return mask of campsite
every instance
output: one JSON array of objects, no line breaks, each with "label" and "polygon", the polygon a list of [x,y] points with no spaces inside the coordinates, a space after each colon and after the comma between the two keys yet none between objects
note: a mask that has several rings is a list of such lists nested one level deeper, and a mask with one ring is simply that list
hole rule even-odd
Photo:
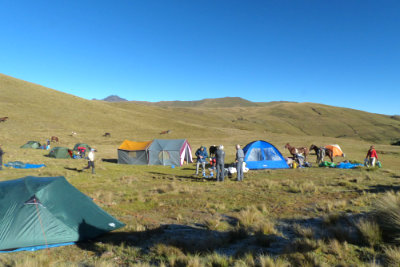
[{"label": "campsite", "polygon": [[[388,231],[398,234],[399,229],[379,221],[391,212],[382,208],[399,198],[396,192],[400,189],[400,146],[390,145],[398,136],[400,121],[394,117],[310,103],[252,103],[239,99],[215,99],[203,101],[200,108],[171,103],[158,106],[135,102],[108,103],[103,101],[87,100],[0,74],[0,112],[10,118],[0,126],[0,139],[4,152],[3,163],[18,161],[46,166],[34,169],[19,169],[4,167],[0,174],[1,181],[9,181],[29,176],[40,177],[62,177],[94,203],[125,226],[105,234],[70,245],[34,251],[0,253],[0,265],[15,266],[237,266],[370,266],[374,263],[384,266],[389,262],[399,263],[400,252],[394,241],[387,237]],[[284,147],[286,143],[299,146],[340,144],[347,157],[334,157],[336,164],[345,159],[362,163],[370,145],[375,144],[383,168],[368,168],[342,169],[317,167],[313,152],[309,156],[310,168],[273,168],[257,170],[258,166],[246,173],[243,183],[227,178],[222,184],[195,175],[195,164],[186,159],[183,163],[153,165],[143,164],[119,164],[119,149],[124,144],[129,146],[124,140],[135,141],[133,151],[145,151],[153,139],[158,146],[166,140],[174,140],[174,146],[189,152],[184,144],[189,143],[194,162],[197,147],[224,144],[226,153],[226,164],[234,163],[235,144],[262,149],[273,149],[273,155],[285,158],[291,156]],[[66,155],[77,144],[87,144],[96,149],[96,174],[81,170],[88,162],[84,159],[73,159]],[[33,139],[43,143],[53,135],[60,137],[59,143],[51,143],[52,148],[66,147],[59,152],[62,158],[48,157],[49,151],[42,149],[24,149],[20,146]],[[55,105],[67,103],[64,108],[48,112],[52,108],[41,104],[44,99],[52,99]],[[86,119],[73,112],[75,106],[85,107]],[[166,155],[157,150],[156,160],[165,160]],[[158,134],[166,129],[173,129],[167,136]],[[104,137],[104,132],[111,132],[111,137]],[[220,127],[220,120],[224,120],[224,127]],[[312,110],[317,108],[321,115]],[[122,155],[121,159],[130,160]]]}]

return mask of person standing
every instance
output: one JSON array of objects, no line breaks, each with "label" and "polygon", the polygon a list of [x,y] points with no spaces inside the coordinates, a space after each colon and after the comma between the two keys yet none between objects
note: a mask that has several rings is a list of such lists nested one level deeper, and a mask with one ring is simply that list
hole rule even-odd
[{"label": "person standing", "polygon": [[196,171],[196,175],[198,175],[200,163],[202,166],[202,173],[204,177],[205,175],[205,169],[206,159],[208,156],[206,149],[204,146],[202,146],[196,151],[195,155],[197,156]]},{"label": "person standing", "polygon": [[95,156],[94,155],[95,149],[92,148],[88,154],[88,166],[83,169],[89,169],[91,166],[92,170],[92,174],[95,174],[95,169],[94,160]]},{"label": "person standing", "polygon": [[371,144],[370,148],[367,153],[365,161],[369,163],[369,166],[375,167],[376,162],[378,159],[377,153],[373,144],[372,146]]},{"label": "person standing", "polygon": [[236,161],[237,177],[237,181],[243,181],[243,169],[244,153],[239,144],[237,144],[236,147]]},{"label": "person standing", "polygon": [[224,146],[222,145],[220,145],[216,153],[216,161],[217,177],[217,181],[221,181],[220,182],[224,181],[224,165],[225,155]]},{"label": "person standing", "polygon": [[2,170],[3,163],[2,158],[3,158],[3,154],[6,153],[2,150],[1,146],[2,146],[0,143],[0,170]]}]

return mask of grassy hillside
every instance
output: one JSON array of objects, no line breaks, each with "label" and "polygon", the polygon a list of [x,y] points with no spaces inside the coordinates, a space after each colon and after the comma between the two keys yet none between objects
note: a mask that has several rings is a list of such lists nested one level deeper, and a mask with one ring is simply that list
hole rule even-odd
[{"label": "grassy hillside", "polygon": [[[192,107],[181,107],[181,103],[170,103],[167,107],[163,102],[150,104],[142,103],[143,105],[156,106],[163,106],[167,113],[165,114],[176,114],[175,119],[189,123],[200,123],[208,127],[216,127],[216,129],[230,128],[233,131],[243,131],[250,132],[250,136],[256,133],[260,136],[273,133],[278,134],[296,135],[305,136],[318,136],[340,138],[349,138],[380,143],[389,143],[400,138],[400,122],[396,116],[390,116],[365,112],[346,108],[341,108],[319,104],[311,103],[280,102],[262,103],[253,103],[251,105],[245,101],[243,105],[236,99],[229,105],[228,98],[222,99],[215,99],[211,102],[194,101],[197,103]],[[129,110],[135,108],[137,104],[130,102],[124,103],[115,103],[114,106]]]},{"label": "grassy hillside", "polygon": [[[126,138],[138,140],[147,140],[159,137],[159,132],[171,129],[170,138],[183,138],[202,139],[205,135],[214,137],[218,142],[234,136],[238,137],[240,142],[246,142],[255,139],[269,139],[270,135],[279,134],[302,136],[307,136],[360,139],[370,142],[389,143],[400,137],[400,122],[397,117],[369,113],[355,110],[310,103],[279,102],[263,103],[255,103],[236,97],[217,99],[206,99],[199,101],[182,101],[153,103],[143,102],[128,102],[110,103],[102,101],[87,100],[4,75],[0,75],[0,116],[7,116],[11,118],[0,129],[8,129],[2,133],[4,138],[25,137],[29,139],[42,139],[52,135],[60,135],[65,139],[73,131],[83,137],[96,140],[105,132],[112,132],[113,137],[122,140]],[[46,136],[41,135],[46,131]]]}]

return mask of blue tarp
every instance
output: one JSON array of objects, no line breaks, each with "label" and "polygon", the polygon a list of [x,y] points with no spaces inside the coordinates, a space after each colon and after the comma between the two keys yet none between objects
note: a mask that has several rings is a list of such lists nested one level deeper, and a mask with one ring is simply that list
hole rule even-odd
[{"label": "blue tarp", "polygon": [[363,164],[357,163],[353,163],[355,164],[348,162],[349,163],[342,162],[338,164],[337,163],[336,168],[347,169],[352,169],[358,167],[363,166]]},{"label": "blue tarp", "polygon": [[265,141],[260,140],[249,143],[243,149],[245,156],[244,161],[246,162],[246,166],[250,169],[270,169],[285,168],[289,168],[284,158],[277,148],[271,144]]},{"label": "blue tarp", "polygon": [[44,245],[29,247],[19,248],[12,250],[6,250],[0,251],[0,253],[9,253],[23,251],[35,251],[44,249],[49,248],[64,246],[70,245],[74,245],[76,243],[74,242],[69,242],[67,243],[63,243],[47,245],[48,246]]},{"label": "blue tarp", "polygon": [[38,168],[45,167],[45,165],[43,164],[36,164],[24,163],[20,161],[16,161],[12,162],[9,162],[3,165],[6,167],[10,167],[20,169],[27,169]]}]

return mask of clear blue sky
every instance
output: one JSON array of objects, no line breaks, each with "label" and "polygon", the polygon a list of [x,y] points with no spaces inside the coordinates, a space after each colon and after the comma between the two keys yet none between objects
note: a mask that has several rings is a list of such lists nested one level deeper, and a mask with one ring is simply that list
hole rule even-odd
[{"label": "clear blue sky", "polygon": [[273,0],[250,1],[238,0],[149,0],[83,1],[1,0],[0,5],[0,73],[43,85],[61,91],[89,99],[95,98],[100,99],[114,93],[129,100],[157,101],[166,100],[195,100],[231,96],[239,96],[252,101],[285,101],[313,102],[345,107],[385,114],[400,114],[399,96],[400,92],[400,0],[334,0]]}]

